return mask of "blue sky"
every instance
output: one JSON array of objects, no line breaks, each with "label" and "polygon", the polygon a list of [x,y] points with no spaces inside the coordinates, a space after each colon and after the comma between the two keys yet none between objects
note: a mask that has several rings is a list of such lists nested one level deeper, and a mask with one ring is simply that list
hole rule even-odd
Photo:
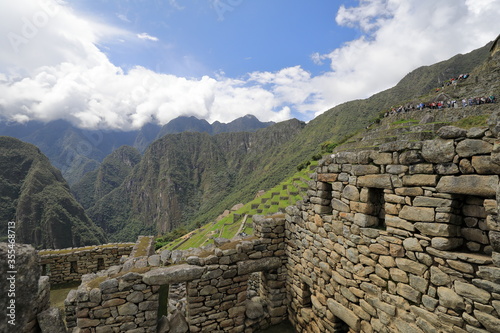
[{"label": "blue sky", "polygon": [[324,54],[332,51],[346,41],[354,39],[359,33],[354,29],[337,26],[335,16],[340,4],[350,4],[354,1],[293,1],[277,0],[271,1],[257,0],[181,1],[176,2],[168,1],[86,1],[81,0],[71,2],[74,7],[122,28],[147,34],[159,40],[153,43],[146,39],[142,45],[119,45],[110,42],[106,51],[113,63],[124,68],[129,68],[141,65],[156,71],[183,76],[196,77],[222,72],[231,77],[238,77],[254,71],[277,71],[283,68],[299,65],[313,74],[318,74],[328,69],[327,65],[321,66],[313,63],[311,55],[317,52]]},{"label": "blue sky", "polygon": [[228,122],[247,114],[253,114],[263,121],[282,121],[293,117],[307,121],[343,102],[363,98],[393,86],[409,72],[420,66],[429,65],[477,48],[496,38],[500,30],[500,2],[495,0],[273,0],[18,0],[0,2],[0,120],[22,122],[35,119],[42,121],[65,119],[80,127],[125,130],[136,129],[150,122],[162,125],[179,116],[194,116],[210,121]]}]

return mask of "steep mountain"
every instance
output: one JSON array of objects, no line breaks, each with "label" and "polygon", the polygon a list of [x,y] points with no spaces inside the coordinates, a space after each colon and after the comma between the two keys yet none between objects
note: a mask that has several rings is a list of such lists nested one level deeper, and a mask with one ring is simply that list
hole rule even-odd
[{"label": "steep mountain", "polygon": [[21,243],[27,243],[39,248],[63,248],[95,244],[99,244],[107,240],[100,228],[96,227],[88,217],[80,204],[74,199],[66,182],[59,171],[51,165],[47,157],[43,155],[37,147],[14,138],[8,137],[0,137],[0,235],[4,240],[7,235],[7,222],[15,220],[16,242]]},{"label": "steep mountain", "polygon": [[86,173],[81,180],[72,187],[75,197],[82,205],[86,209],[92,207],[97,201],[116,188],[121,185],[124,180],[130,173],[133,168],[139,163],[141,156],[138,150],[129,146],[122,146],[106,157],[100,165],[97,170]]},{"label": "steep mountain", "polygon": [[275,123],[272,122],[262,122],[252,115],[247,115],[236,119],[227,124],[216,121],[212,124],[203,119],[199,119],[193,116],[189,117],[182,116],[172,120],[167,124],[163,126],[158,135],[158,139],[168,134],[173,134],[185,132],[193,132],[208,133],[213,135],[222,133],[237,132],[253,132],[259,129],[267,127]]},{"label": "steep mountain", "polygon": [[207,133],[188,132],[167,135],[150,145],[140,162],[120,186],[102,198],[88,211],[92,219],[109,234],[112,240],[118,241],[135,238],[138,233],[156,234],[165,232],[191,221],[198,216],[209,211],[213,214],[229,194],[238,192],[241,185],[248,179],[266,172],[260,167],[259,158],[264,155],[273,154],[284,144],[301,131],[305,124],[295,119],[269,126],[254,133],[248,132],[224,133],[211,136]]},{"label": "steep mountain", "polygon": [[34,121],[24,124],[0,122],[0,134],[12,136],[35,145],[48,157],[53,165],[61,171],[68,183],[73,184],[79,180],[84,174],[97,168],[102,160],[115,149],[123,145],[132,145],[137,135],[137,131],[127,132],[119,132],[95,130],[83,130],[75,127],[66,121],[61,120],[57,120],[47,123],[43,123]]},{"label": "steep mountain", "polygon": [[206,132],[212,134],[240,131],[253,131],[273,124],[261,122],[253,116],[246,116],[235,120],[227,125],[217,122],[211,125],[205,120],[201,120],[194,117],[178,117],[162,127],[155,124],[147,124],[137,131],[85,130],[80,129],[63,120],[58,120],[45,123],[34,121],[30,121],[24,124],[0,121],[0,135],[11,136],[36,145],[50,160],[52,164],[60,170],[70,185],[74,185],[88,172],[96,170],[105,157],[123,145],[133,146],[143,153],[151,142],[165,135],[187,131]]}]

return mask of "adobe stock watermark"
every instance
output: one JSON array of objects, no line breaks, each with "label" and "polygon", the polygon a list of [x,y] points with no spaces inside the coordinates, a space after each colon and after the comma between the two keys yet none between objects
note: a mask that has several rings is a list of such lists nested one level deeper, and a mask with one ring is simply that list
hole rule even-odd
[{"label": "adobe stock watermark", "polygon": [[7,37],[13,50],[17,55],[20,51],[20,47],[27,44],[37,36],[40,30],[47,26],[50,21],[50,19],[56,16],[60,10],[60,0],[37,0],[41,10],[36,11],[31,17],[23,16],[20,20],[20,28],[18,32],[8,32]]},{"label": "adobe stock watermark", "polygon": [[16,267],[16,236],[15,229],[16,223],[10,220],[7,227],[8,236],[7,255],[7,276],[6,280],[7,286],[7,304],[6,313],[8,320],[8,324],[14,326],[16,325],[16,276],[17,272]]},{"label": "adobe stock watermark", "polygon": [[212,0],[212,6],[216,12],[218,17],[218,21],[223,21],[227,12],[232,12],[237,7],[241,5],[244,1],[245,0]]}]

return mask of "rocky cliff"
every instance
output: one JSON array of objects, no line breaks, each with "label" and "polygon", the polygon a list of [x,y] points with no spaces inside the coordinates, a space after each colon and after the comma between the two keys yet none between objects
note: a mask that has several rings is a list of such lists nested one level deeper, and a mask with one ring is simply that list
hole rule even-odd
[{"label": "rocky cliff", "polygon": [[265,182],[268,177],[266,169],[260,164],[259,156],[270,155],[303,129],[304,124],[296,120],[291,120],[255,132],[225,133],[212,136],[206,133],[184,133],[167,135],[153,143],[145,153],[141,161],[119,187],[112,191],[97,202],[89,211],[91,218],[116,240],[126,240],[135,238],[139,232],[154,234],[169,231],[176,227],[194,220],[207,212],[215,217],[222,210],[219,206],[232,197],[251,197],[257,190],[253,188],[242,190],[246,183],[252,180],[260,179]]},{"label": "rocky cliff", "polygon": [[59,171],[53,167],[45,156],[34,146],[10,137],[0,137],[0,196],[2,200],[0,208],[0,233],[2,238],[7,237],[7,221],[16,221],[16,242],[30,244],[36,247],[43,248],[61,248],[93,244],[98,244],[105,241],[105,237],[100,229],[93,224],[80,204],[74,199],[66,182]]}]

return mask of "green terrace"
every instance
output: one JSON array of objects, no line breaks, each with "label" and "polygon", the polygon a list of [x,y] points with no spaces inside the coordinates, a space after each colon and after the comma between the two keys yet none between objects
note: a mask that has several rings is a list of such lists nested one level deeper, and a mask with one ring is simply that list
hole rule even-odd
[{"label": "green terrace", "polygon": [[[207,245],[213,243],[213,239],[219,237],[230,239],[240,234],[253,235],[253,222],[252,217],[255,215],[269,215],[279,212],[284,212],[287,206],[293,205],[305,195],[308,188],[309,174],[317,165],[317,161],[312,161],[308,168],[302,169],[286,180],[262,194],[235,211],[231,211],[228,215],[215,222],[209,223],[184,235],[165,245],[160,249],[177,250],[183,250]],[[161,244],[161,238],[156,242]]]}]

